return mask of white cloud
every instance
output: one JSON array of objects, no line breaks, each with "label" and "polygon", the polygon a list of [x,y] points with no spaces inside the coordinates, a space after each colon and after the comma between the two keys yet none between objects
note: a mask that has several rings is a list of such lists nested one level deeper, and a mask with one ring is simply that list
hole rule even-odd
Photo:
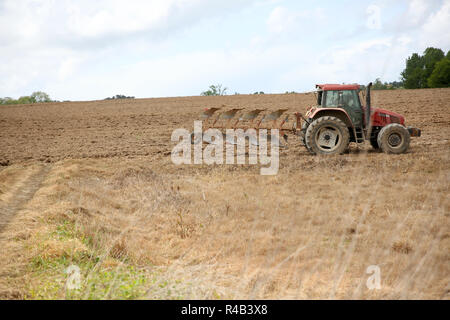
[{"label": "white cloud", "polygon": [[73,74],[76,70],[78,65],[80,65],[83,61],[83,59],[77,56],[73,56],[65,59],[60,63],[60,66],[58,70],[58,79],[60,80],[64,80],[66,79]]},{"label": "white cloud", "polygon": [[87,40],[91,38],[128,36],[137,33],[145,33],[146,35],[167,34],[175,30],[197,23],[201,20],[223,15],[232,10],[238,10],[255,2],[257,0],[237,0],[219,1],[197,0],[82,0],[76,1],[72,0],[6,0],[0,4],[0,40],[4,43],[16,43],[24,40],[28,41],[35,37],[49,41],[53,40],[69,43],[73,41]]},{"label": "white cloud", "polygon": [[296,21],[299,15],[297,14],[292,14],[287,8],[281,7],[277,7],[271,12],[267,22],[269,32],[280,33],[287,30],[292,28]]},{"label": "white cloud", "polygon": [[71,3],[67,9],[67,14],[68,20],[67,26],[69,31],[75,35],[86,37],[96,37],[109,34],[123,34],[161,27],[169,16],[170,11],[175,7],[175,1],[171,0],[160,1],[136,0],[128,1],[89,1],[89,5],[84,1]]},{"label": "white cloud", "polygon": [[429,4],[433,1],[425,0],[410,0],[409,5],[407,13],[406,20],[410,25],[415,26],[416,26],[422,23],[426,19],[429,14],[431,9],[431,5]]},{"label": "white cloud", "polygon": [[377,54],[388,49],[391,44],[389,39],[376,39],[355,44],[351,46],[346,46],[339,47],[333,46],[315,56],[310,56],[307,62],[289,72],[287,78],[289,81],[293,81],[295,77],[300,78],[308,78],[314,82],[343,83],[341,82],[351,83],[369,78],[373,78],[373,65],[377,66],[382,58],[377,58]]},{"label": "white cloud", "polygon": [[12,42],[23,41],[23,40],[32,41],[34,37],[38,36],[40,28],[47,14],[48,5],[45,3],[39,3],[35,1],[20,1],[6,0],[0,4],[0,42],[2,46]]},{"label": "white cloud", "polygon": [[322,22],[326,19],[325,11],[321,8],[310,9],[306,10],[290,10],[289,8],[282,6],[276,6],[271,12],[266,22],[269,32],[276,34],[291,32],[303,32],[313,30],[313,26]]},{"label": "white cloud", "polygon": [[430,15],[421,29],[420,40],[422,46],[426,47],[432,46],[449,50],[450,46],[450,0],[446,0],[443,4],[441,8],[436,12]]},{"label": "white cloud", "polygon": [[268,90],[270,82],[267,78],[264,84],[255,81],[253,77],[258,73],[262,75],[259,79],[264,79],[264,75],[278,70],[283,67],[284,61],[279,57],[283,57],[292,61],[294,52],[290,55],[285,54],[288,48],[276,48],[261,50],[257,48],[245,49],[199,51],[188,53],[183,53],[155,59],[148,59],[122,66],[118,69],[109,70],[102,74],[94,72],[86,74],[86,79],[81,81],[76,78],[68,78],[68,82],[64,83],[57,81],[51,84],[51,88],[55,88],[65,96],[70,97],[72,88],[76,87],[83,95],[80,99],[85,99],[94,94],[100,97],[110,96],[117,93],[121,93],[138,97],[185,95],[198,94],[214,82],[222,83],[230,88],[230,92],[239,91],[244,94],[258,90]]},{"label": "white cloud", "polygon": [[398,37],[398,41],[400,45],[405,46],[406,46],[412,42],[412,38],[408,36],[404,35],[402,35]]},{"label": "white cloud", "polygon": [[[97,1],[83,0],[76,1],[64,0],[5,0],[0,3],[0,60],[9,62],[0,65],[0,73],[7,76],[0,77],[0,96],[16,96],[28,94],[35,89],[53,91],[55,83],[70,81],[72,76],[77,75],[81,80],[77,82],[82,86],[87,80],[87,76],[79,71],[93,69],[99,60],[110,60],[112,65],[104,67],[108,69],[116,68],[135,55],[144,55],[158,48],[158,42],[168,39],[179,31],[184,32],[191,26],[214,17],[220,17],[251,4],[256,0],[216,2],[205,0],[101,0]],[[80,97],[80,90],[76,90],[72,86],[72,92],[56,93],[53,97],[59,99],[75,99]],[[83,94],[85,98],[98,96],[91,89],[89,94]],[[100,77],[104,77],[106,72],[97,68]],[[117,82],[121,82],[120,75],[115,75]]]}]

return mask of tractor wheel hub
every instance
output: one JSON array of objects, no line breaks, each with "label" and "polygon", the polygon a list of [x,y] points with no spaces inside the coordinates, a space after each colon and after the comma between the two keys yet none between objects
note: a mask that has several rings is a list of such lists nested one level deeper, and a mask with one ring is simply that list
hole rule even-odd
[{"label": "tractor wheel hub", "polygon": [[340,134],[338,130],[332,127],[325,127],[318,131],[316,138],[317,144],[320,149],[328,151],[333,150],[336,148],[338,143]]},{"label": "tractor wheel hub", "polygon": [[393,146],[391,147],[395,147],[401,144],[402,139],[400,135],[396,133],[394,133],[389,136],[388,141],[389,145]]}]

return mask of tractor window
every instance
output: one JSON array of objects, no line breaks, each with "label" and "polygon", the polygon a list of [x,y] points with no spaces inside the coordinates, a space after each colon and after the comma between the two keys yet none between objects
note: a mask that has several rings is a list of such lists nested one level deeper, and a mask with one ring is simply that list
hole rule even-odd
[{"label": "tractor window", "polygon": [[360,105],[358,97],[357,92],[353,90],[346,90],[344,91],[343,92],[343,102],[344,106],[360,108]]},{"label": "tractor window", "polygon": [[326,91],[325,102],[325,106],[328,107],[337,107],[339,103],[339,91]]},{"label": "tractor window", "polygon": [[320,105],[318,106],[322,105],[322,101],[323,91],[318,91],[317,94],[317,105]]},{"label": "tractor window", "polygon": [[343,107],[360,108],[360,105],[357,93],[355,90],[345,90],[341,91],[327,91],[326,94],[325,105],[328,107]]}]

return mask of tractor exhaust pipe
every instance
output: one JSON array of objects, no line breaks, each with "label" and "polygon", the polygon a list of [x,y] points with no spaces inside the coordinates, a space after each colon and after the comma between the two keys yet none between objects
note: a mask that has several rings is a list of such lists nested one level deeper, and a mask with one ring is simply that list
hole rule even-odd
[{"label": "tractor exhaust pipe", "polygon": [[372,82],[371,82],[367,85],[366,90],[366,94],[365,92],[366,99],[365,118],[365,122],[366,128],[368,132],[371,130],[371,99],[370,92],[372,84]]}]

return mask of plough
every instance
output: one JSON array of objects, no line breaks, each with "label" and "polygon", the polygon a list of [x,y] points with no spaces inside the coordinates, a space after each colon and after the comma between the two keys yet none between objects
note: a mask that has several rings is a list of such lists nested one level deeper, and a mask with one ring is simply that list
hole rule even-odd
[{"label": "plough", "polygon": [[[270,137],[270,129],[279,129],[279,137],[283,137],[285,143],[279,142],[280,147],[287,147],[288,136],[287,132],[297,133],[296,127],[302,127],[300,122],[302,117],[300,113],[294,113],[295,121],[290,128],[288,120],[289,122],[290,115],[285,113],[290,109],[284,109],[272,110],[262,109],[246,110],[243,108],[234,108],[227,110],[224,108],[207,108],[201,115],[203,130],[213,129],[217,129],[221,130],[226,129],[241,129],[245,131],[249,129],[254,129],[257,135],[260,130],[267,130]],[[192,143],[197,143],[193,133],[191,137]],[[203,140],[208,143],[214,143],[210,141]],[[230,143],[234,143],[234,142],[226,140]]]}]

